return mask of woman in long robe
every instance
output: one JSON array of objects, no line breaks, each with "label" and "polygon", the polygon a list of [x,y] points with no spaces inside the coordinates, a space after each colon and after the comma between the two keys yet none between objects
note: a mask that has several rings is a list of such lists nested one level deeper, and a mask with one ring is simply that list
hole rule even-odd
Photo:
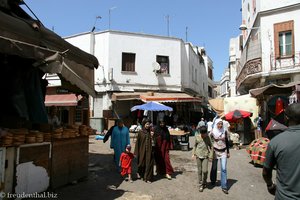
[{"label": "woman in long robe", "polygon": [[114,148],[114,161],[119,171],[120,169],[119,163],[120,159],[121,153],[125,151],[127,145],[130,145],[130,141],[129,130],[124,124],[122,120],[118,120],[117,122],[117,126],[114,127],[112,131],[111,138],[111,142],[110,146],[113,150]]},{"label": "woman in long robe", "polygon": [[145,182],[150,183],[151,183],[153,176],[154,160],[153,135],[151,135],[150,124],[150,120],[146,120],[142,122],[142,130],[138,133],[136,142],[135,147],[135,156],[137,157],[138,175],[137,173],[138,178],[141,177],[143,178]]},{"label": "woman in long robe", "polygon": [[158,174],[166,176],[166,178],[171,179],[171,175],[174,171],[170,161],[169,150],[173,148],[173,145],[171,137],[168,129],[165,123],[162,119],[159,123],[159,126],[156,127],[154,131],[156,143],[155,141],[155,159],[156,163],[157,171]]}]

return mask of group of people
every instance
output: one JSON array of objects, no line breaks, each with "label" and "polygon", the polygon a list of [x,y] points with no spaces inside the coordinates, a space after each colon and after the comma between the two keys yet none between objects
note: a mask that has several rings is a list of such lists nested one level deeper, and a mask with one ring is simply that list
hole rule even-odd
[{"label": "group of people", "polygon": [[106,142],[108,136],[111,135],[111,142],[110,146],[114,151],[114,160],[117,167],[122,176],[131,182],[132,182],[132,165],[134,157],[136,157],[137,163],[137,172],[136,176],[138,179],[142,178],[145,182],[150,183],[153,181],[154,169],[155,165],[157,174],[165,176],[168,180],[172,179],[173,168],[171,164],[169,154],[169,150],[173,148],[172,138],[171,137],[168,128],[162,119],[157,127],[153,128],[150,120],[146,119],[142,121],[142,129],[138,133],[136,140],[134,152],[132,154],[131,150],[129,132],[128,128],[125,126],[122,120],[118,120],[115,126],[114,126],[108,131],[107,136],[103,142]]},{"label": "group of people", "polygon": [[[115,152],[115,161],[120,168],[120,172],[124,177],[127,173],[130,181],[132,181],[131,174],[131,166],[133,157],[137,157],[137,178],[143,178],[144,181],[149,183],[153,180],[154,166],[156,164],[157,173],[161,174],[170,179],[173,172],[172,166],[170,162],[169,151],[172,147],[172,141],[168,129],[163,121],[154,129],[151,128],[151,122],[145,119],[142,123],[142,130],[138,133],[134,153],[131,153],[130,148],[131,150],[128,128],[125,127],[122,121],[119,121],[113,129],[111,137],[111,146]],[[300,199],[300,184],[299,180],[300,176],[300,159],[299,155],[300,151],[300,103],[295,103],[285,109],[285,114],[288,120],[289,128],[271,140],[268,146],[262,174],[267,186],[267,190],[274,195],[276,199]],[[227,159],[230,157],[228,135],[227,131],[224,127],[222,119],[215,119],[211,130],[209,132],[206,125],[201,125],[197,129],[195,136],[195,142],[191,157],[197,161],[198,173],[199,191],[202,192],[207,185],[208,173],[208,161],[212,159],[212,165],[210,173],[210,179],[212,186],[216,185],[218,161],[220,161],[221,169],[221,188],[224,193],[228,195],[227,174]],[[277,171],[276,180],[276,185],[272,180],[272,172],[275,167]]]},{"label": "group of people", "polygon": [[227,179],[227,160],[230,156],[229,149],[229,143],[227,130],[224,128],[222,119],[215,119],[214,123],[209,132],[205,123],[202,123],[202,118],[197,127],[195,137],[195,141],[192,153],[192,159],[196,159],[197,162],[198,174],[199,191],[203,192],[204,188],[207,187],[208,167],[208,161],[211,160],[212,164],[210,175],[211,185],[215,186],[217,178],[217,174],[218,160],[220,160],[221,166],[221,185],[222,191],[226,194],[228,194]]}]

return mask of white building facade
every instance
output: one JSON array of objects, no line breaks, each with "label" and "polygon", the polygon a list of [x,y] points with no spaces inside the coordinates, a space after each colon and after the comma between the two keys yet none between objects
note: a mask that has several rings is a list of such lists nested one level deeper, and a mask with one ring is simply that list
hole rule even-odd
[{"label": "white building facade", "polygon": [[240,94],[244,94],[248,93],[249,89],[265,86],[271,83],[279,84],[283,84],[295,81],[300,80],[300,0],[275,1],[269,0],[242,0],[242,19],[244,27],[249,29],[243,31],[243,48],[241,56],[240,63],[237,67],[237,89]]},{"label": "white building facade", "polygon": [[229,97],[229,82],[230,78],[229,80],[230,75],[229,72],[229,68],[225,68],[224,73],[222,75],[220,82],[220,97],[225,98],[225,97]]},{"label": "white building facade", "polygon": [[208,56],[204,48],[205,47],[201,47],[200,46],[199,51],[204,61],[205,68],[207,73],[208,83],[208,97],[209,99],[213,99],[217,97],[215,89],[216,85],[215,81],[214,80],[213,72],[214,68],[213,67],[213,63],[212,59]]},{"label": "white building facade", "polygon": [[229,83],[228,88],[229,86],[228,96],[233,97],[239,95],[237,94],[236,85],[237,71],[237,67],[240,62],[241,50],[241,36],[238,36],[238,37],[230,39],[229,50]]},{"label": "white building facade", "polygon": [[100,63],[99,67],[95,72],[95,89],[97,93],[97,97],[91,100],[93,117],[105,117],[105,111],[113,111],[118,110],[119,117],[123,117],[130,112],[129,108],[134,104],[130,101],[120,101],[116,103],[112,101],[121,99],[120,95],[127,96],[129,100],[134,94],[152,91],[156,93],[187,95],[191,101],[197,101],[204,105],[207,105],[208,81],[205,66],[201,58],[190,43],[184,43],[181,39],[161,36],[115,31],[102,31],[104,32],[79,34],[65,38],[70,43],[96,56]]}]

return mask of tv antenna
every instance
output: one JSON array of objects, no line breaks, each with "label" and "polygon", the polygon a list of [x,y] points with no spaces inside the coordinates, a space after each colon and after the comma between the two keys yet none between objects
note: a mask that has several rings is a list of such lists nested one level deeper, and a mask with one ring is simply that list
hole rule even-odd
[{"label": "tv antenna", "polygon": [[103,18],[100,16],[96,16],[95,19],[94,24],[92,28],[91,32],[94,32],[96,27],[95,28],[97,20]]}]

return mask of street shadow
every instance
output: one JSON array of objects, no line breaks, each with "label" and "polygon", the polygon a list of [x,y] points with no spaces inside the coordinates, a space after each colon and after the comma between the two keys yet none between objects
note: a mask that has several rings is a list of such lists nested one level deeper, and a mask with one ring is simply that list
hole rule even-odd
[{"label": "street shadow", "polygon": [[231,187],[237,182],[239,182],[237,180],[233,179],[228,179],[227,182],[227,186],[229,191]]},{"label": "street shadow", "polygon": [[113,154],[109,154],[89,153],[89,158],[88,177],[80,181],[76,181],[76,183],[71,184],[55,189],[54,192],[58,194],[59,199],[87,199],[91,200],[106,199],[110,200],[119,198],[119,197],[123,196],[126,191],[124,190],[118,189],[120,185],[124,180],[119,173],[117,168],[114,163]]},{"label": "street shadow", "polygon": [[262,165],[255,163],[254,162],[253,160],[248,163],[251,164],[256,168],[261,168],[262,170],[263,166]]},{"label": "street shadow", "polygon": [[[227,179],[227,189],[230,190],[230,189],[237,181],[238,180],[232,179]],[[207,188],[211,190],[212,189],[215,187],[219,187],[221,186],[221,182],[220,181],[216,181],[216,182],[213,186],[210,181],[209,184],[208,182]]]}]

